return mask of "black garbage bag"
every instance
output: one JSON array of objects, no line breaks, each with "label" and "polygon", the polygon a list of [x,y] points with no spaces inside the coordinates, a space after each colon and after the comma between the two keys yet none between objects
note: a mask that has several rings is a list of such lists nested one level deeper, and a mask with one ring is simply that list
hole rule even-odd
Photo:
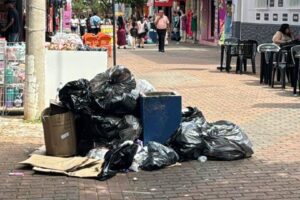
[{"label": "black garbage bag", "polygon": [[118,115],[131,114],[135,113],[137,105],[137,101],[135,96],[132,94],[126,93],[124,93],[119,95],[113,96],[108,96],[105,98],[97,96],[96,95],[95,101],[99,108],[102,112],[115,114]]},{"label": "black garbage bag", "polygon": [[159,143],[150,141],[146,147],[148,152],[147,157],[144,159],[140,168],[144,170],[155,170],[160,169],[165,167],[176,163],[179,159],[179,157],[177,153],[171,148],[165,146]]},{"label": "black garbage bag", "polygon": [[119,138],[117,127],[118,127],[122,120],[123,119],[118,117],[112,116],[104,116],[106,117],[100,116],[92,116],[92,118],[93,126],[92,124],[93,131],[92,131],[96,140],[99,142],[99,141],[103,141],[104,143],[108,143],[114,139],[117,138]]},{"label": "black garbage bag", "polygon": [[181,161],[194,160],[198,159],[199,156],[203,155],[203,151],[205,147],[205,142],[204,144],[203,136],[201,131],[201,127],[197,124],[193,122],[182,122],[177,132],[169,139],[167,143],[169,147],[173,148],[178,154],[180,158]]},{"label": "black garbage bag", "polygon": [[59,99],[67,108],[75,113],[84,114],[91,114],[93,109],[91,108],[92,106],[92,95],[91,93],[89,81],[85,79],[78,79],[80,80],[68,82],[59,92]]},{"label": "black garbage bag", "polygon": [[139,120],[135,117],[131,115],[127,115],[122,118],[117,117],[113,116],[108,116],[104,117],[100,116],[92,116],[93,122],[93,127],[95,135],[95,141],[104,143],[106,146],[113,147],[113,148],[128,140],[133,141],[139,138],[142,130]]},{"label": "black garbage bag", "polygon": [[102,170],[98,177],[99,180],[103,181],[108,179],[116,175],[119,171],[126,170],[130,167],[133,161],[133,159],[137,151],[138,147],[139,146],[131,141],[126,141],[117,148],[112,150],[108,151],[105,156],[105,161],[102,167]]},{"label": "black garbage bag", "polygon": [[90,81],[91,90],[95,98],[95,100],[99,108],[104,111],[111,114],[129,114],[133,113],[136,108],[136,103],[137,105],[136,99],[132,93],[131,95],[131,91],[136,88],[136,82],[134,77],[129,70],[123,66],[119,65],[109,69],[105,72],[97,75]]},{"label": "black garbage bag", "polygon": [[181,161],[193,160],[198,159],[199,156],[203,155],[203,151],[205,147],[205,145],[202,132],[204,128],[208,126],[208,124],[205,119],[201,111],[196,108],[187,107],[187,111],[182,112],[182,122],[179,128],[176,133],[172,135],[170,139],[168,140],[167,145],[172,148],[177,152],[179,156]]},{"label": "black garbage bag", "polygon": [[236,125],[230,122],[226,121],[218,121],[210,124],[210,128],[206,130],[204,135],[205,146],[204,155],[212,159],[221,160],[228,160],[226,161],[234,160],[251,157],[253,153],[252,144],[246,134]]},{"label": "black garbage bag", "polygon": [[193,121],[198,124],[202,126],[206,126],[207,124],[207,122],[203,114],[198,108],[194,107],[187,107],[186,110],[183,111],[182,116],[182,122],[191,122]]}]

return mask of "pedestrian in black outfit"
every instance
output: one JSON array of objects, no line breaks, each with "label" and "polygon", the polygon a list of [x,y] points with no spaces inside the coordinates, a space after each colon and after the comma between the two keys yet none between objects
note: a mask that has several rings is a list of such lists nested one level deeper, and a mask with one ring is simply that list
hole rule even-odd
[{"label": "pedestrian in black outfit", "polygon": [[159,48],[159,52],[165,52],[165,42],[166,32],[169,26],[169,21],[168,17],[164,15],[164,11],[162,10],[160,10],[157,17],[156,16],[155,23],[156,27],[158,36]]}]

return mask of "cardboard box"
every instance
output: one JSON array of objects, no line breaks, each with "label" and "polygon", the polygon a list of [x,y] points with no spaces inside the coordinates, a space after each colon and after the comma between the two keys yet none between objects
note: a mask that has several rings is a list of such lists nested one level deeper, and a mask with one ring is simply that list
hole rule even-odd
[{"label": "cardboard box", "polygon": [[[44,136],[46,149],[46,154],[48,155],[65,157],[70,156],[76,155],[76,138],[75,125],[74,116],[72,112],[67,112],[59,113],[55,111],[50,111],[52,109],[48,108],[43,111],[42,116],[42,120],[44,132]],[[50,113],[57,113],[53,115]]]}]

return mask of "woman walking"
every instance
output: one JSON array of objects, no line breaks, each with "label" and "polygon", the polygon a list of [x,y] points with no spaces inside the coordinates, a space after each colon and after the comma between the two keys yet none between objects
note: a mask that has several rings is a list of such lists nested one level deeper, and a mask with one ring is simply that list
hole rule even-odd
[{"label": "woman walking", "polygon": [[125,22],[122,16],[119,16],[117,20],[118,29],[117,34],[117,41],[118,49],[121,49],[119,48],[124,47],[125,50],[126,48],[126,35]]},{"label": "woman walking", "polygon": [[137,22],[138,34],[138,41],[139,39],[138,43],[139,41],[138,47],[140,48],[144,48],[145,37],[147,33],[148,28],[147,25],[146,21],[143,20],[143,18],[139,18],[141,19]]}]

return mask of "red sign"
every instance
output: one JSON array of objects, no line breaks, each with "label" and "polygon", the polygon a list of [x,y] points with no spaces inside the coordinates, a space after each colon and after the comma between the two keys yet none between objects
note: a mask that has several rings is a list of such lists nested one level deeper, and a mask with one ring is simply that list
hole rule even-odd
[{"label": "red sign", "polygon": [[155,0],[155,6],[158,7],[172,7],[173,3],[173,0]]}]

